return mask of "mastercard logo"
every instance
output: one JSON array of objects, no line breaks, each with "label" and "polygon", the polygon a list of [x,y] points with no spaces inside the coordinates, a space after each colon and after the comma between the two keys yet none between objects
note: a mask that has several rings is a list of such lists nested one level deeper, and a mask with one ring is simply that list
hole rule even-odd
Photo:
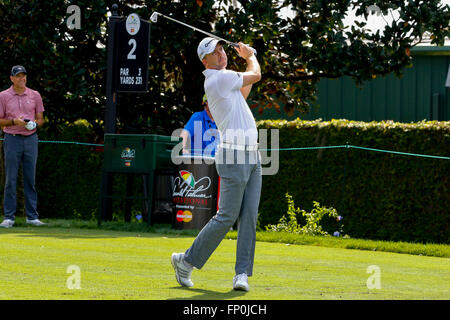
[{"label": "mastercard logo", "polygon": [[186,222],[186,223],[191,221],[192,219],[192,214],[191,212],[187,210],[183,211],[182,210],[178,210],[177,215],[176,213],[176,218],[178,222]]}]

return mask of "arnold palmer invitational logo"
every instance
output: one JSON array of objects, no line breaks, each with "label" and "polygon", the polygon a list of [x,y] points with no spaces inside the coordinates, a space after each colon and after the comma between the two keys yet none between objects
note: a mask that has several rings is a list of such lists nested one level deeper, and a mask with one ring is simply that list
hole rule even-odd
[{"label": "arnold palmer invitational logo", "polygon": [[131,166],[135,158],[135,149],[130,149],[129,147],[125,147],[127,148],[124,148],[121,154],[121,158],[124,165],[124,166],[129,167]]},{"label": "arnold palmer invitational logo", "polygon": [[202,207],[206,207],[211,205],[211,201],[207,200],[212,198],[211,178],[207,176],[201,177],[200,179],[196,180],[194,176],[191,172],[184,170],[180,170],[178,176],[174,180],[173,199],[174,203],[181,205],[193,205]]},{"label": "arnold palmer invitational logo", "polygon": [[126,20],[126,28],[127,32],[131,35],[134,35],[138,33],[140,28],[140,19],[138,15],[134,13],[133,13],[129,15]]}]

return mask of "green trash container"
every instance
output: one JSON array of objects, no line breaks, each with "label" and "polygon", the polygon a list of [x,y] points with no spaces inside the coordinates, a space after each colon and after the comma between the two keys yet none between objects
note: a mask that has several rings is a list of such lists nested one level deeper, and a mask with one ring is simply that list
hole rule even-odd
[{"label": "green trash container", "polygon": [[104,162],[103,169],[108,172],[141,173],[150,173],[156,169],[171,168],[174,166],[171,160],[171,152],[174,146],[178,144],[179,140],[173,141],[171,136],[156,135],[150,134],[146,135],[130,134],[105,134],[104,139]]},{"label": "green trash container", "polygon": [[101,207],[99,221],[111,219],[111,202],[112,198],[125,198],[128,200],[139,198],[128,194],[125,196],[115,196],[111,195],[112,187],[112,173],[139,174],[144,176],[144,195],[143,199],[147,202],[147,222],[151,224],[152,209],[154,205],[153,200],[153,196],[155,188],[155,178],[157,174],[171,175],[175,167],[171,160],[171,154],[173,147],[180,142],[180,138],[174,138],[168,136],[149,134],[104,134],[104,161],[102,171],[102,192]]}]

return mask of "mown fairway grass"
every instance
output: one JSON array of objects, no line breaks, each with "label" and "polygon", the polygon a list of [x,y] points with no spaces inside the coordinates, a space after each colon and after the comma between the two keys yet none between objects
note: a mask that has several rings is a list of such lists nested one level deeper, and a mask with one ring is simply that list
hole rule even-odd
[{"label": "mown fairway grass", "polygon": [[[193,242],[194,236],[128,231],[54,227],[31,227],[19,226],[9,229],[0,229],[0,299],[201,299],[295,300],[300,299],[448,299],[450,295],[450,259],[446,257],[433,257],[366,250],[360,250],[307,245],[289,245],[282,243],[257,242],[254,275],[249,282],[252,289],[248,293],[232,291],[231,286],[234,268],[236,240],[225,239],[202,270],[194,270],[192,279],[196,285],[192,288],[182,288],[176,282],[170,260],[171,252],[183,252]],[[367,280],[372,274],[367,274],[367,268],[373,264],[380,268],[381,289],[368,289]],[[66,272],[70,264],[80,267],[81,289],[69,289],[66,282],[72,274]]]}]

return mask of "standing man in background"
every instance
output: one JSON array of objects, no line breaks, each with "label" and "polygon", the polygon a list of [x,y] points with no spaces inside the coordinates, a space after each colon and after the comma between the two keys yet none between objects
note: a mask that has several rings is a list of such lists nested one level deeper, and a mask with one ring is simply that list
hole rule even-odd
[{"label": "standing man in background", "polygon": [[205,81],[204,86],[210,110],[220,133],[220,143],[215,157],[217,171],[221,180],[219,200],[219,209],[217,213],[200,232],[191,246],[183,253],[173,253],[171,259],[177,281],[180,285],[190,287],[194,285],[190,278],[193,268],[201,269],[234,223],[238,221],[238,234],[236,254],[235,273],[233,280],[233,289],[249,291],[248,277],[252,275],[255,249],[257,217],[262,183],[262,176],[261,159],[258,149],[258,133],[254,118],[245,100],[250,92],[252,85],[261,79],[261,73],[259,64],[251,48],[240,42],[235,49],[239,55],[247,62],[246,72],[237,72],[226,69],[227,63],[227,56],[222,46],[224,42],[207,36],[200,43],[197,50],[198,55],[204,66]]},{"label": "standing man in background", "polygon": [[4,151],[5,173],[4,204],[4,214],[5,218],[0,227],[10,228],[14,225],[17,206],[16,195],[18,171],[21,164],[23,171],[23,180],[25,200],[26,223],[36,226],[45,225],[38,219],[37,204],[37,193],[35,187],[35,177],[38,152],[38,141],[37,128],[41,127],[44,123],[44,119],[43,115],[44,109],[43,102],[41,96],[38,92],[27,87],[27,70],[21,65],[12,66],[10,77],[12,85],[9,89],[0,92],[0,125],[4,132],[4,140],[3,147]]},{"label": "standing man in background", "polygon": [[219,136],[215,122],[210,112],[207,99],[205,93],[202,103],[204,110],[193,114],[185,126],[181,134],[183,141],[183,154],[206,156],[214,157],[216,148],[219,140]]}]

